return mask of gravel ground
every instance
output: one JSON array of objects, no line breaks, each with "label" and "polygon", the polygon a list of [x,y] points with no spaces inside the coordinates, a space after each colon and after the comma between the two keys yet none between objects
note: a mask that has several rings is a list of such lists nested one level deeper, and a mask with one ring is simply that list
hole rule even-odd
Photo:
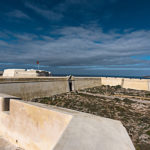
[{"label": "gravel ground", "polygon": [[[147,104],[133,101],[128,98],[121,99],[117,98],[111,99],[113,98],[109,98],[92,95],[89,95],[85,93],[81,93],[76,91],[76,92],[67,93],[53,96],[51,97],[46,98],[34,99],[33,101],[57,106],[71,109],[96,115],[121,121],[127,130],[136,148],[136,150],[150,150],[150,105],[149,103]],[[106,95],[115,95],[115,93],[119,91],[124,91],[119,86],[113,87],[107,86],[103,86],[101,87],[97,87],[89,89],[81,90],[85,92],[85,91],[93,93],[98,93]],[[136,97],[137,96],[142,95],[146,91],[139,91],[140,94],[138,95],[137,90],[130,90],[131,89],[125,90],[125,91],[131,94],[136,93]]]}]

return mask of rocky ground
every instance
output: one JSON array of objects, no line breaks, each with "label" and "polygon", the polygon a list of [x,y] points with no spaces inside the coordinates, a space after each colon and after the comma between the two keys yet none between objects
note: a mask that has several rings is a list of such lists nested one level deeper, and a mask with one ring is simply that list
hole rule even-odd
[{"label": "rocky ground", "polygon": [[105,85],[97,87],[92,88],[88,88],[81,91],[83,91],[91,93],[97,93],[105,95],[109,95],[118,96],[129,98],[134,98],[144,100],[150,100],[150,91],[139,90],[129,89],[121,88],[121,86],[120,85],[116,86],[108,86],[110,85],[104,86]]},{"label": "rocky ground", "polygon": [[[150,103],[144,103],[133,101],[129,98],[120,99],[118,98],[111,98],[100,96],[95,96],[95,93],[99,93],[102,95],[116,95],[120,94],[128,96],[128,95],[132,96],[141,97],[139,96],[149,98],[149,94],[150,92],[133,90],[127,89],[123,89],[119,86],[112,87],[108,86],[100,86],[102,87],[97,87],[74,92],[57,95],[47,98],[34,99],[33,101],[67,108],[83,112],[90,113],[96,115],[113,119],[118,120],[120,120],[126,128],[136,148],[136,150],[150,150]],[[91,95],[85,93],[85,92],[92,93]]]}]

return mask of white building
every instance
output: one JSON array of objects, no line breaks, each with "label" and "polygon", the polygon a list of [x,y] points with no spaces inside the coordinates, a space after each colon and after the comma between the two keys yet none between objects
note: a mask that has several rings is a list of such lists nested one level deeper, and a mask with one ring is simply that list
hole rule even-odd
[{"label": "white building", "polygon": [[29,70],[21,69],[6,69],[5,71],[4,69],[3,77],[35,77],[44,76],[42,77],[47,76],[51,76],[51,73],[47,71],[40,70],[28,69]]}]

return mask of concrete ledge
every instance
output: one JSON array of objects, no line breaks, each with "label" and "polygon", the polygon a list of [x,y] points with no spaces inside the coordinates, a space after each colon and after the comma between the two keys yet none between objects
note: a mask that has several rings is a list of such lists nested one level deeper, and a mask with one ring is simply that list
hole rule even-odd
[{"label": "concrete ledge", "polygon": [[18,99],[19,101],[20,98],[13,96],[1,93],[0,94],[0,111],[9,111],[10,107],[9,109],[10,105],[10,99]]},{"label": "concrete ledge", "polygon": [[37,103],[27,102],[10,99],[10,113],[6,114],[1,111],[0,114],[0,134],[12,143],[19,147],[20,147],[26,150],[135,150],[130,138],[128,135],[126,130],[121,123],[121,122],[113,120],[92,115],[71,110],[46,105]]},{"label": "concrete ledge", "polygon": [[0,77],[0,83],[13,83],[28,82],[49,82],[47,81],[52,82],[62,81],[66,81],[69,79],[66,77],[55,77],[51,76],[53,77],[23,77],[25,78],[21,77]]}]

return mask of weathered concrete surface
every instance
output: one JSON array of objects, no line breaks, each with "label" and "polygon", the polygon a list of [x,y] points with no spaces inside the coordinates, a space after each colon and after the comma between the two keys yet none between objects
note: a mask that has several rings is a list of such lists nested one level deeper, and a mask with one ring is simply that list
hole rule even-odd
[{"label": "weathered concrete surface", "polygon": [[148,80],[146,79],[124,79],[124,81],[123,88],[127,88],[139,90],[150,90],[148,86]]},{"label": "weathered concrete surface", "polygon": [[135,150],[130,138],[129,137],[126,130],[121,123],[121,122],[92,115],[75,111],[70,110],[56,107],[49,106],[42,104],[27,102],[16,100],[10,99],[10,111],[0,111],[0,134],[6,138],[11,142],[17,146],[22,148],[26,150],[84,150],[99,150],[97,149],[104,150]]},{"label": "weathered concrete surface", "polygon": [[115,78],[105,77],[101,77],[101,81],[102,85],[110,85],[111,86],[122,85],[122,78]]},{"label": "weathered concrete surface", "polygon": [[72,78],[73,82],[73,88],[74,90],[78,90],[86,88],[92,88],[90,87],[100,86],[101,84],[101,78],[99,77],[74,77]]},{"label": "weathered concrete surface", "polygon": [[[64,92],[69,92],[69,88],[68,77],[51,77],[47,78],[9,78],[9,80],[6,78],[0,78],[0,92],[20,97],[23,99],[29,100],[30,99],[42,97],[48,97],[57,94],[66,93]],[[72,80],[72,90],[76,90],[93,87],[96,86],[100,86],[101,84],[101,79],[98,77],[88,78],[90,77],[73,77]]]},{"label": "weathered concrete surface", "polygon": [[46,109],[41,108],[30,104],[24,103],[20,101],[15,100],[11,100],[10,103],[10,112],[8,113],[4,112],[0,112],[0,133],[4,136],[11,142],[16,145],[16,146],[21,147],[27,150],[49,150],[53,149],[56,144],[64,131],[69,122],[72,117],[68,115],[62,113],[56,112]]},{"label": "weathered concrete surface", "polygon": [[[66,77],[62,77],[64,78],[46,78],[48,81],[39,81],[41,82],[36,81],[30,82],[32,81],[26,82],[28,81],[22,82],[10,82],[6,83],[4,82],[0,83],[0,92],[12,95],[19,97],[20,97],[27,100],[40,97],[48,97],[57,94],[64,93],[69,91],[68,81]],[[39,79],[43,80],[42,79],[42,78]],[[27,81],[27,78],[26,79]]]},{"label": "weathered concrete surface", "polygon": [[0,76],[0,83],[18,83],[33,82],[39,82],[50,81],[48,82],[52,81],[50,82],[55,81],[63,81],[68,79],[68,77],[63,77],[65,76],[61,77],[62,76],[58,77],[51,76],[49,77],[13,77],[7,78],[9,77],[4,77]]},{"label": "weathered concrete surface", "polygon": [[10,99],[20,99],[20,98],[13,96],[5,94],[0,93],[0,111],[5,111],[9,110],[9,107]]},{"label": "weathered concrete surface", "polygon": [[90,116],[79,115],[81,116],[75,116],[72,120],[70,124],[68,126],[62,137],[56,146],[54,150],[103,150],[134,150],[134,148],[130,139],[128,136],[127,132],[120,122],[115,121],[104,118],[98,117]]},{"label": "weathered concrete surface", "polygon": [[123,87],[123,88],[127,88],[139,90],[150,90],[149,81],[148,79],[137,79],[121,78],[116,78],[106,77],[102,77],[101,80],[102,85],[107,85],[114,86],[119,85]]},{"label": "weathered concrete surface", "polygon": [[0,137],[0,150],[20,150],[22,149],[18,148],[4,139],[5,138]]}]

